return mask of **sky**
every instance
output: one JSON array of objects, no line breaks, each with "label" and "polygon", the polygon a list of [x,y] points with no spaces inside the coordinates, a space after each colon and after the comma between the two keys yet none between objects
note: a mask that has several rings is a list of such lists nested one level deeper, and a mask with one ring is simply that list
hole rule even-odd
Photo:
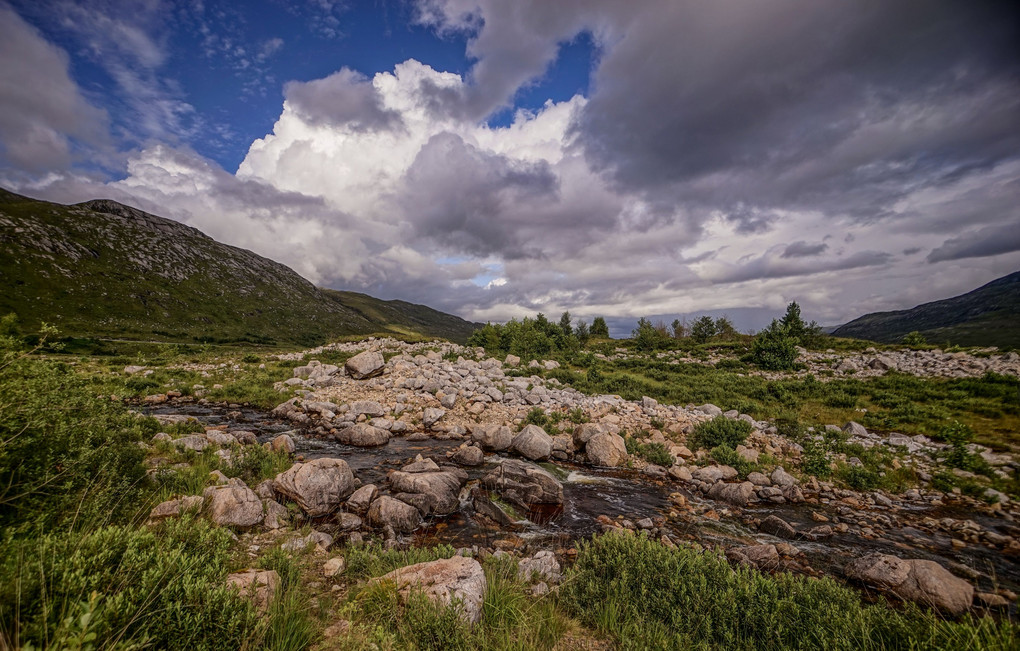
[{"label": "sky", "polygon": [[280,261],[318,285],[426,304],[478,322],[535,314],[606,317],[620,336],[640,317],[728,313],[740,329],[760,328],[796,299],[806,319],[833,326],[871,311],[901,309],[968,291],[1020,268],[1020,13],[1011,3],[928,0],[546,0],[131,0],[0,0],[0,187],[62,204],[106,197],[194,226],[216,239]]}]

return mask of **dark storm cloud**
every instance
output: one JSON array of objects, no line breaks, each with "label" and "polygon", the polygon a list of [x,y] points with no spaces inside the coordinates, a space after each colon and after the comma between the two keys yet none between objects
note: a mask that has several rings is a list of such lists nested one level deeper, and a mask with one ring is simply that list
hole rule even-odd
[{"label": "dark storm cloud", "polygon": [[829,248],[826,243],[810,244],[804,241],[797,241],[787,246],[780,257],[785,258],[807,257],[819,255]]},{"label": "dark storm cloud", "polygon": [[345,67],[328,77],[307,82],[289,82],[285,85],[284,94],[290,106],[310,124],[344,126],[358,131],[399,128],[403,123],[399,113],[385,109],[380,95],[364,75]]},{"label": "dark storm cloud", "polygon": [[556,224],[547,225],[540,216],[542,204],[555,203],[559,182],[547,163],[525,163],[483,151],[464,142],[462,138],[452,133],[444,133],[433,137],[423,146],[405,175],[403,203],[407,212],[415,215],[415,227],[420,235],[453,249],[480,256],[499,253],[509,259],[536,256],[541,243],[532,239],[538,230],[546,230],[545,236],[551,236],[556,229]]},{"label": "dark storm cloud", "polygon": [[899,0],[861,3],[770,0],[763,2],[677,2],[648,5],[625,28],[598,68],[593,95],[576,126],[590,162],[609,173],[621,187],[724,206],[741,200],[748,204],[840,210],[864,218],[881,214],[885,203],[918,179],[942,182],[955,170],[1015,156],[1020,144],[1020,97],[1016,11],[983,4]]},{"label": "dark storm cloud", "polygon": [[735,266],[713,276],[712,280],[719,283],[733,283],[766,278],[783,278],[809,275],[832,271],[837,271],[883,265],[890,261],[892,257],[889,253],[873,251],[863,251],[843,257],[828,257],[808,262],[802,260],[785,261],[782,256],[778,259],[771,254],[767,253],[744,264]]},{"label": "dark storm cloud", "polygon": [[987,257],[1016,251],[1020,251],[1020,223],[1015,223],[986,227],[945,241],[943,245],[933,250],[926,258],[929,263],[970,258]]}]

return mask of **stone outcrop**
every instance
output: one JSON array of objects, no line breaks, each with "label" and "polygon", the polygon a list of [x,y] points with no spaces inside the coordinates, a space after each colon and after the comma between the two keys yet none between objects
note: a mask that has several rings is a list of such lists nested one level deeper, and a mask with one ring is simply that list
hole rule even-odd
[{"label": "stone outcrop", "polygon": [[456,556],[452,558],[416,564],[400,568],[380,577],[375,581],[392,582],[396,586],[399,594],[405,598],[413,591],[419,591],[434,602],[444,606],[450,606],[456,603],[459,614],[464,621],[472,624],[480,622],[482,617],[482,607],[487,584],[484,572],[481,566],[476,560],[460,556]]},{"label": "stone outcrop", "polygon": [[296,463],[288,470],[277,475],[274,481],[274,490],[294,501],[307,514],[312,517],[322,517],[336,510],[355,489],[355,479],[347,463],[343,459],[329,458],[322,458],[303,463]]},{"label": "stone outcrop", "polygon": [[958,615],[970,608],[974,594],[974,588],[970,583],[953,575],[935,561],[916,559],[901,559],[895,556],[880,554],[871,554],[854,560],[846,566],[845,573],[850,578],[894,595],[901,599],[931,606],[947,614]]}]

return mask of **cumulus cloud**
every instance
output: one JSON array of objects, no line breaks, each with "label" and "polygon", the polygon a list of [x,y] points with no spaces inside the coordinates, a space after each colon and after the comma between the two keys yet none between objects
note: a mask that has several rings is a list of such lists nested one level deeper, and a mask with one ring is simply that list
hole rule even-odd
[{"label": "cumulus cloud", "polygon": [[[726,2],[430,0],[418,3],[420,22],[443,34],[465,35],[472,68],[462,76],[410,59],[371,76],[345,67],[323,78],[290,82],[273,131],[253,142],[235,175],[182,146],[149,146],[132,156],[124,179],[104,186],[84,178],[55,177],[35,185],[39,193],[104,191],[200,228],[215,237],[282,261],[317,283],[425,303],[480,321],[537,312],[626,317],[754,308],[758,316],[798,299],[810,319],[837,324],[869,310],[899,308],[964,291],[1020,265],[1020,246],[1004,224],[1020,220],[1020,97],[1014,14],[956,3],[904,0],[861,7],[834,0]],[[509,127],[490,126],[485,120],[546,74],[563,45],[585,31],[596,46],[591,93],[516,112]],[[973,262],[998,247],[1000,266]],[[905,257],[931,250],[923,271]]]},{"label": "cumulus cloud", "polygon": [[0,4],[0,99],[0,164],[11,165],[30,172],[68,168],[73,161],[75,139],[98,147],[108,141],[107,113],[88,102],[69,74],[67,54],[47,41],[8,6]]}]

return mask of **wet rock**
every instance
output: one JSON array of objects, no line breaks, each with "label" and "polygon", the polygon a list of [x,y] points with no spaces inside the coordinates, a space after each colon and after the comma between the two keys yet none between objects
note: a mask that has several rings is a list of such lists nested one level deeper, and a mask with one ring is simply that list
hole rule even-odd
[{"label": "wet rock", "polygon": [[395,570],[375,580],[382,581],[389,581],[395,584],[400,595],[406,599],[409,594],[419,591],[433,601],[443,606],[456,605],[463,620],[472,624],[481,621],[483,601],[487,585],[484,572],[478,561],[461,556],[455,556],[447,559],[415,564]]},{"label": "wet rock", "polygon": [[275,491],[294,501],[307,514],[312,517],[322,517],[336,510],[340,505],[356,489],[354,476],[345,460],[333,458],[319,458],[306,463],[296,463],[288,470],[277,475],[273,483]]},{"label": "wet rock", "polygon": [[692,481],[693,477],[691,471],[686,467],[678,464],[668,468],[668,474],[676,480],[688,482]]},{"label": "wet rock", "polygon": [[358,423],[354,425],[343,429],[338,432],[335,437],[338,442],[348,445],[359,447],[378,447],[388,443],[390,436],[390,432],[386,430],[372,426],[366,423]]},{"label": "wet rock", "polygon": [[367,518],[370,525],[380,530],[390,526],[395,532],[404,533],[409,533],[415,530],[422,522],[421,514],[418,509],[411,505],[389,496],[382,496],[373,501],[368,511]]},{"label": "wet rock", "polygon": [[738,477],[738,472],[731,466],[713,465],[697,469],[692,472],[692,475],[695,480],[711,483],[732,479]]},{"label": "wet rock", "polygon": [[240,479],[234,478],[225,485],[207,487],[203,494],[205,501],[205,511],[213,522],[222,526],[250,527],[262,522],[264,516],[262,503],[258,496],[245,485]]},{"label": "wet rock", "polygon": [[772,472],[771,477],[772,483],[780,487],[793,486],[799,484],[798,480],[788,473],[785,470],[781,465]]},{"label": "wet rock", "polygon": [[948,614],[957,615],[966,611],[971,605],[974,593],[973,586],[965,580],[957,578],[936,562],[918,559],[901,559],[894,556],[881,554],[871,554],[855,560],[846,566],[845,572],[848,577],[892,594],[902,599],[932,606]]},{"label": "wet rock", "polygon": [[426,408],[423,412],[423,424],[426,429],[431,429],[444,417],[446,413],[444,409],[436,408]]},{"label": "wet rock", "polygon": [[728,484],[720,481],[713,485],[707,494],[710,499],[721,501],[738,506],[746,506],[754,491],[754,485],[748,482]]},{"label": "wet rock", "polygon": [[775,545],[769,544],[759,544],[732,548],[726,552],[726,556],[731,562],[735,562],[764,570],[777,568],[779,561],[779,554]]},{"label": "wet rock", "polygon": [[616,434],[606,432],[594,435],[587,442],[585,447],[586,453],[591,464],[596,466],[615,467],[624,462],[627,458],[626,444],[623,438]]},{"label": "wet rock", "polygon": [[541,428],[535,425],[528,425],[512,439],[511,449],[522,456],[533,461],[547,460],[552,452],[552,438]]},{"label": "wet rock", "polygon": [[365,351],[354,356],[347,360],[345,367],[347,374],[352,378],[356,380],[366,379],[381,374],[385,366],[385,362],[382,354],[375,351]]},{"label": "wet rock", "polygon": [[473,446],[466,446],[457,449],[451,457],[453,461],[461,465],[472,467],[482,465],[484,461],[484,453],[480,448]]},{"label": "wet rock", "polygon": [[226,579],[227,585],[238,589],[242,595],[252,600],[258,610],[263,613],[267,612],[281,584],[279,574],[274,570],[265,570],[250,569],[228,575]]},{"label": "wet rock", "polygon": [[401,472],[410,473],[436,472],[440,470],[440,469],[433,459],[424,457],[420,454],[418,454],[413,462],[407,464],[401,468]]},{"label": "wet rock", "polygon": [[796,539],[797,533],[793,526],[784,520],[774,515],[770,515],[759,524],[759,531],[779,538],[788,539]]},{"label": "wet rock", "polygon": [[507,426],[496,423],[489,423],[474,427],[472,431],[472,440],[481,445],[484,450],[495,451],[503,451],[510,448],[513,438],[512,430]]},{"label": "wet rock", "polygon": [[584,448],[591,438],[604,432],[604,428],[600,425],[593,423],[585,423],[575,427],[572,434],[572,438],[575,448],[579,450]]},{"label": "wet rock", "polygon": [[787,486],[781,489],[784,498],[787,502],[794,503],[803,503],[805,500],[803,493],[798,486]]},{"label": "wet rock", "polygon": [[408,473],[398,470],[389,474],[391,488],[397,498],[418,508],[422,515],[448,515],[459,508],[459,490],[469,478],[464,471],[458,469],[438,472]]},{"label": "wet rock", "polygon": [[472,493],[472,505],[476,513],[486,517],[498,524],[505,527],[512,527],[515,523],[514,518],[476,488]]},{"label": "wet rock", "polygon": [[768,477],[763,474],[759,472],[750,472],[747,478],[750,482],[756,486],[761,486],[766,487],[771,486],[772,482]]},{"label": "wet rock", "polygon": [[667,475],[667,469],[661,466],[655,464],[649,463],[641,471],[644,475],[658,479],[664,479]]},{"label": "wet rock", "polygon": [[526,508],[536,504],[551,504],[558,505],[563,503],[563,485],[548,472],[534,464],[512,459],[506,459],[482,479],[482,485],[489,490],[499,494],[508,501]]},{"label": "wet rock", "polygon": [[270,441],[270,447],[274,452],[290,454],[294,454],[296,447],[294,441],[288,434],[281,434]]},{"label": "wet rock", "polygon": [[150,521],[156,522],[173,517],[178,517],[184,513],[191,511],[198,512],[202,506],[205,499],[201,496],[185,496],[178,498],[169,500],[161,503],[151,510],[149,516]]}]

